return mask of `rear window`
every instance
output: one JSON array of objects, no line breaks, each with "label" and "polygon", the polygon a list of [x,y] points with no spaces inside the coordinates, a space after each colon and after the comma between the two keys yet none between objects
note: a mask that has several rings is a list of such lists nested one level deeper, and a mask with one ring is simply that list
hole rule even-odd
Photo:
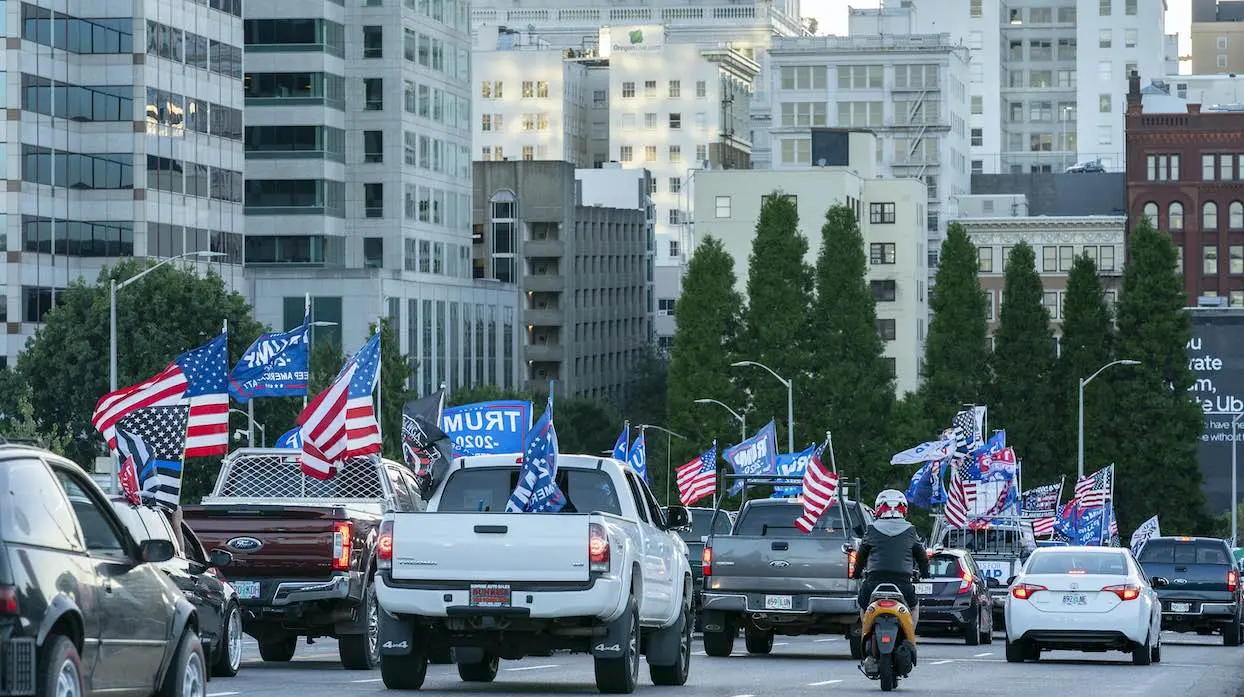
[{"label": "rear window", "polygon": [[[439,502],[438,512],[504,512],[508,501],[518,484],[520,469],[516,466],[511,468],[496,467],[460,469],[452,471],[444,486]],[[556,482],[568,500],[561,513],[582,513],[599,512],[622,515],[619,497],[608,474],[599,470],[562,468],[557,471]]]},{"label": "rear window", "polygon": [[[794,530],[803,535],[794,525],[795,520],[802,514],[802,505],[794,503],[788,504],[772,504],[749,506],[744,510],[734,528],[734,534],[749,536],[790,536]],[[821,517],[813,534],[822,534],[826,536],[848,538],[848,531],[842,528],[843,520],[841,510],[835,500]],[[848,523],[852,528],[862,531],[865,525],[857,505],[849,504],[846,507]]]},{"label": "rear window", "polygon": [[966,530],[946,528],[939,546],[956,549],[962,549],[975,553],[1021,555],[1036,545],[1029,545],[1028,535],[1023,530],[1012,527],[976,530]]},{"label": "rear window", "polygon": [[[683,540],[698,542],[704,537],[713,534],[730,534],[732,526],[728,512],[722,511],[714,520],[713,509],[691,509],[693,528],[689,531],[680,533]],[[710,523],[713,527],[710,533]]]},{"label": "rear window", "polygon": [[1230,566],[1232,563],[1225,544],[1208,540],[1193,540],[1187,541],[1164,539],[1158,539],[1147,542],[1141,551],[1139,562],[1143,564],[1148,563],[1183,564],[1197,564]]},{"label": "rear window", "polygon": [[959,577],[962,568],[958,558],[950,555],[936,555],[929,560],[930,572],[930,577],[936,578]]},{"label": "rear window", "polygon": [[1026,573],[1031,574],[1088,574],[1121,575],[1127,573],[1127,566],[1124,554],[1120,552],[1104,551],[1063,552],[1043,553],[1037,551],[1032,557]]}]

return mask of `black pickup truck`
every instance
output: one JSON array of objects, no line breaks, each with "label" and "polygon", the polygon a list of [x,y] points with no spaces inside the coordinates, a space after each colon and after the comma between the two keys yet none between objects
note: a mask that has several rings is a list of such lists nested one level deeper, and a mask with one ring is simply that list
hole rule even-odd
[{"label": "black pickup truck", "polygon": [[726,535],[731,531],[735,513],[723,511],[714,519],[714,508],[690,508],[693,523],[691,529],[679,534],[688,548],[688,559],[693,577],[693,611],[697,619],[696,631],[700,630],[698,619],[698,613],[703,582],[703,550],[710,534]]},{"label": "black pickup truck", "polygon": [[1199,635],[1222,634],[1224,646],[1237,646],[1241,645],[1244,605],[1239,577],[1230,547],[1222,539],[1195,537],[1156,537],[1147,541],[1139,552],[1138,561],[1147,577],[1152,580],[1162,606],[1162,629],[1183,632],[1195,631]]}]

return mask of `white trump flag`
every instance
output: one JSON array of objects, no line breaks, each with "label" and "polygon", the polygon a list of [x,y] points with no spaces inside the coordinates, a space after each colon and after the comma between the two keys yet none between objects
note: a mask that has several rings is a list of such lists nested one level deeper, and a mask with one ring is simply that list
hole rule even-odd
[{"label": "white trump flag", "polygon": [[1137,555],[1143,546],[1149,539],[1160,536],[1159,517],[1155,515],[1140,525],[1135,531],[1131,537],[1130,547],[1133,555]]}]

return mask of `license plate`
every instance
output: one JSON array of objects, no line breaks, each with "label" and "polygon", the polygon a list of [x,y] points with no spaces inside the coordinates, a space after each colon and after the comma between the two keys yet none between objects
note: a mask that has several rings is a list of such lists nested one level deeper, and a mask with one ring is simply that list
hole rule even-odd
[{"label": "license plate", "polygon": [[765,609],[776,610],[789,610],[793,609],[793,597],[788,595],[766,595],[764,601]]},{"label": "license plate", "polygon": [[933,592],[933,584],[929,583],[916,583],[915,586],[915,592],[919,595],[931,595]]},{"label": "license plate", "polygon": [[512,596],[509,584],[472,584],[470,588],[470,605],[478,607],[493,607],[497,608],[510,607]]},{"label": "license plate", "polygon": [[232,581],[230,583],[238,594],[238,598],[242,600],[255,599],[260,598],[260,583],[257,581]]},{"label": "license plate", "polygon": [[1063,595],[1062,600],[1063,605],[1068,606],[1083,606],[1087,605],[1087,597],[1085,594],[1073,593],[1068,593]]},{"label": "license plate", "polygon": [[1170,603],[1170,610],[1173,612],[1191,612],[1191,603]]}]

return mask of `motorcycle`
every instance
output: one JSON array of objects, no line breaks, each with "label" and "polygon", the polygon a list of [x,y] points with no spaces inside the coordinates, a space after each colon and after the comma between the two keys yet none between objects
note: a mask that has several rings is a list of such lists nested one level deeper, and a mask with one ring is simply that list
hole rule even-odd
[{"label": "motorcycle", "polygon": [[860,671],[871,680],[879,680],[882,692],[896,689],[899,680],[908,676],[917,663],[915,621],[900,589],[892,583],[880,583],[871,594],[868,607],[864,611],[861,629],[861,644],[864,648],[866,660],[870,656],[876,659],[875,669],[871,671],[866,669],[863,660],[859,665]]}]

